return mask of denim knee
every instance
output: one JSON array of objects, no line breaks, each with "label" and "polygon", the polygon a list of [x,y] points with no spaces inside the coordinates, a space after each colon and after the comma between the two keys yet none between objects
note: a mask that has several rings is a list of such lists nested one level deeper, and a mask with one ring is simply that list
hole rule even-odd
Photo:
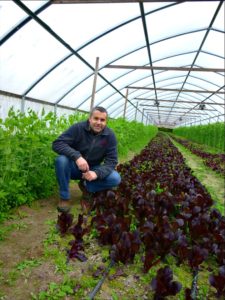
[{"label": "denim knee", "polygon": [[112,185],[113,186],[117,186],[119,185],[121,181],[121,177],[119,173],[117,171],[113,171],[110,175],[110,182]]},{"label": "denim knee", "polygon": [[56,167],[58,167],[63,168],[63,169],[69,165],[69,158],[67,156],[63,155],[58,155],[60,156],[56,157],[55,162]]}]

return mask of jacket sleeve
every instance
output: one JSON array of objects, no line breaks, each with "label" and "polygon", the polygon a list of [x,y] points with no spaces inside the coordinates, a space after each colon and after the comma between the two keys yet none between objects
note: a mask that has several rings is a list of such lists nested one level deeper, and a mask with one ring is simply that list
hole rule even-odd
[{"label": "jacket sleeve", "polygon": [[96,173],[99,179],[102,179],[109,175],[116,167],[118,163],[117,143],[117,142],[114,132],[111,132],[109,142],[103,164],[94,170]]},{"label": "jacket sleeve", "polygon": [[81,153],[72,147],[76,140],[79,135],[79,129],[77,125],[75,124],[68,129],[59,136],[52,144],[52,149],[57,153],[61,155],[64,155],[74,160],[77,160],[80,156],[81,158]]}]

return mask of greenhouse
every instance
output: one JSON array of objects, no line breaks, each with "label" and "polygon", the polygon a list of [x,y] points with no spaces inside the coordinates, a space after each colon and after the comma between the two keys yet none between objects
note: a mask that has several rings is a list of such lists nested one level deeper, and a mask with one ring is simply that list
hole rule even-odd
[{"label": "greenhouse", "polygon": [[203,300],[224,299],[225,293],[225,1],[138,1],[26,0],[0,0],[0,251],[0,300],[56,300],[60,299],[133,300],[151,299],[156,300]]}]

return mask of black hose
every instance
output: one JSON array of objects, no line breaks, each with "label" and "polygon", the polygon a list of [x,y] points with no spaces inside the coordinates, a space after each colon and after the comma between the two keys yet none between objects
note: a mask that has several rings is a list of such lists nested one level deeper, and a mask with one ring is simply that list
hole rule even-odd
[{"label": "black hose", "polygon": [[100,289],[108,274],[111,268],[116,263],[112,260],[111,260],[109,265],[107,269],[105,271],[102,278],[101,279],[97,284],[90,294],[88,295],[88,299],[90,300],[94,299],[95,296]]},{"label": "black hose", "polygon": [[191,299],[195,300],[197,296],[197,285],[198,273],[198,269],[195,269],[193,273],[193,278],[191,290]]}]

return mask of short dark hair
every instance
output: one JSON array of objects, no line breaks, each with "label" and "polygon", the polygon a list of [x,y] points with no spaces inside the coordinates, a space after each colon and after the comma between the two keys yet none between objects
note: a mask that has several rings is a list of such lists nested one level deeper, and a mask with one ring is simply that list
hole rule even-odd
[{"label": "short dark hair", "polygon": [[96,106],[92,108],[90,112],[90,116],[92,116],[93,112],[97,110],[98,111],[103,112],[101,113],[106,113],[107,117],[108,115],[108,114],[107,110],[103,107],[99,106]]}]

